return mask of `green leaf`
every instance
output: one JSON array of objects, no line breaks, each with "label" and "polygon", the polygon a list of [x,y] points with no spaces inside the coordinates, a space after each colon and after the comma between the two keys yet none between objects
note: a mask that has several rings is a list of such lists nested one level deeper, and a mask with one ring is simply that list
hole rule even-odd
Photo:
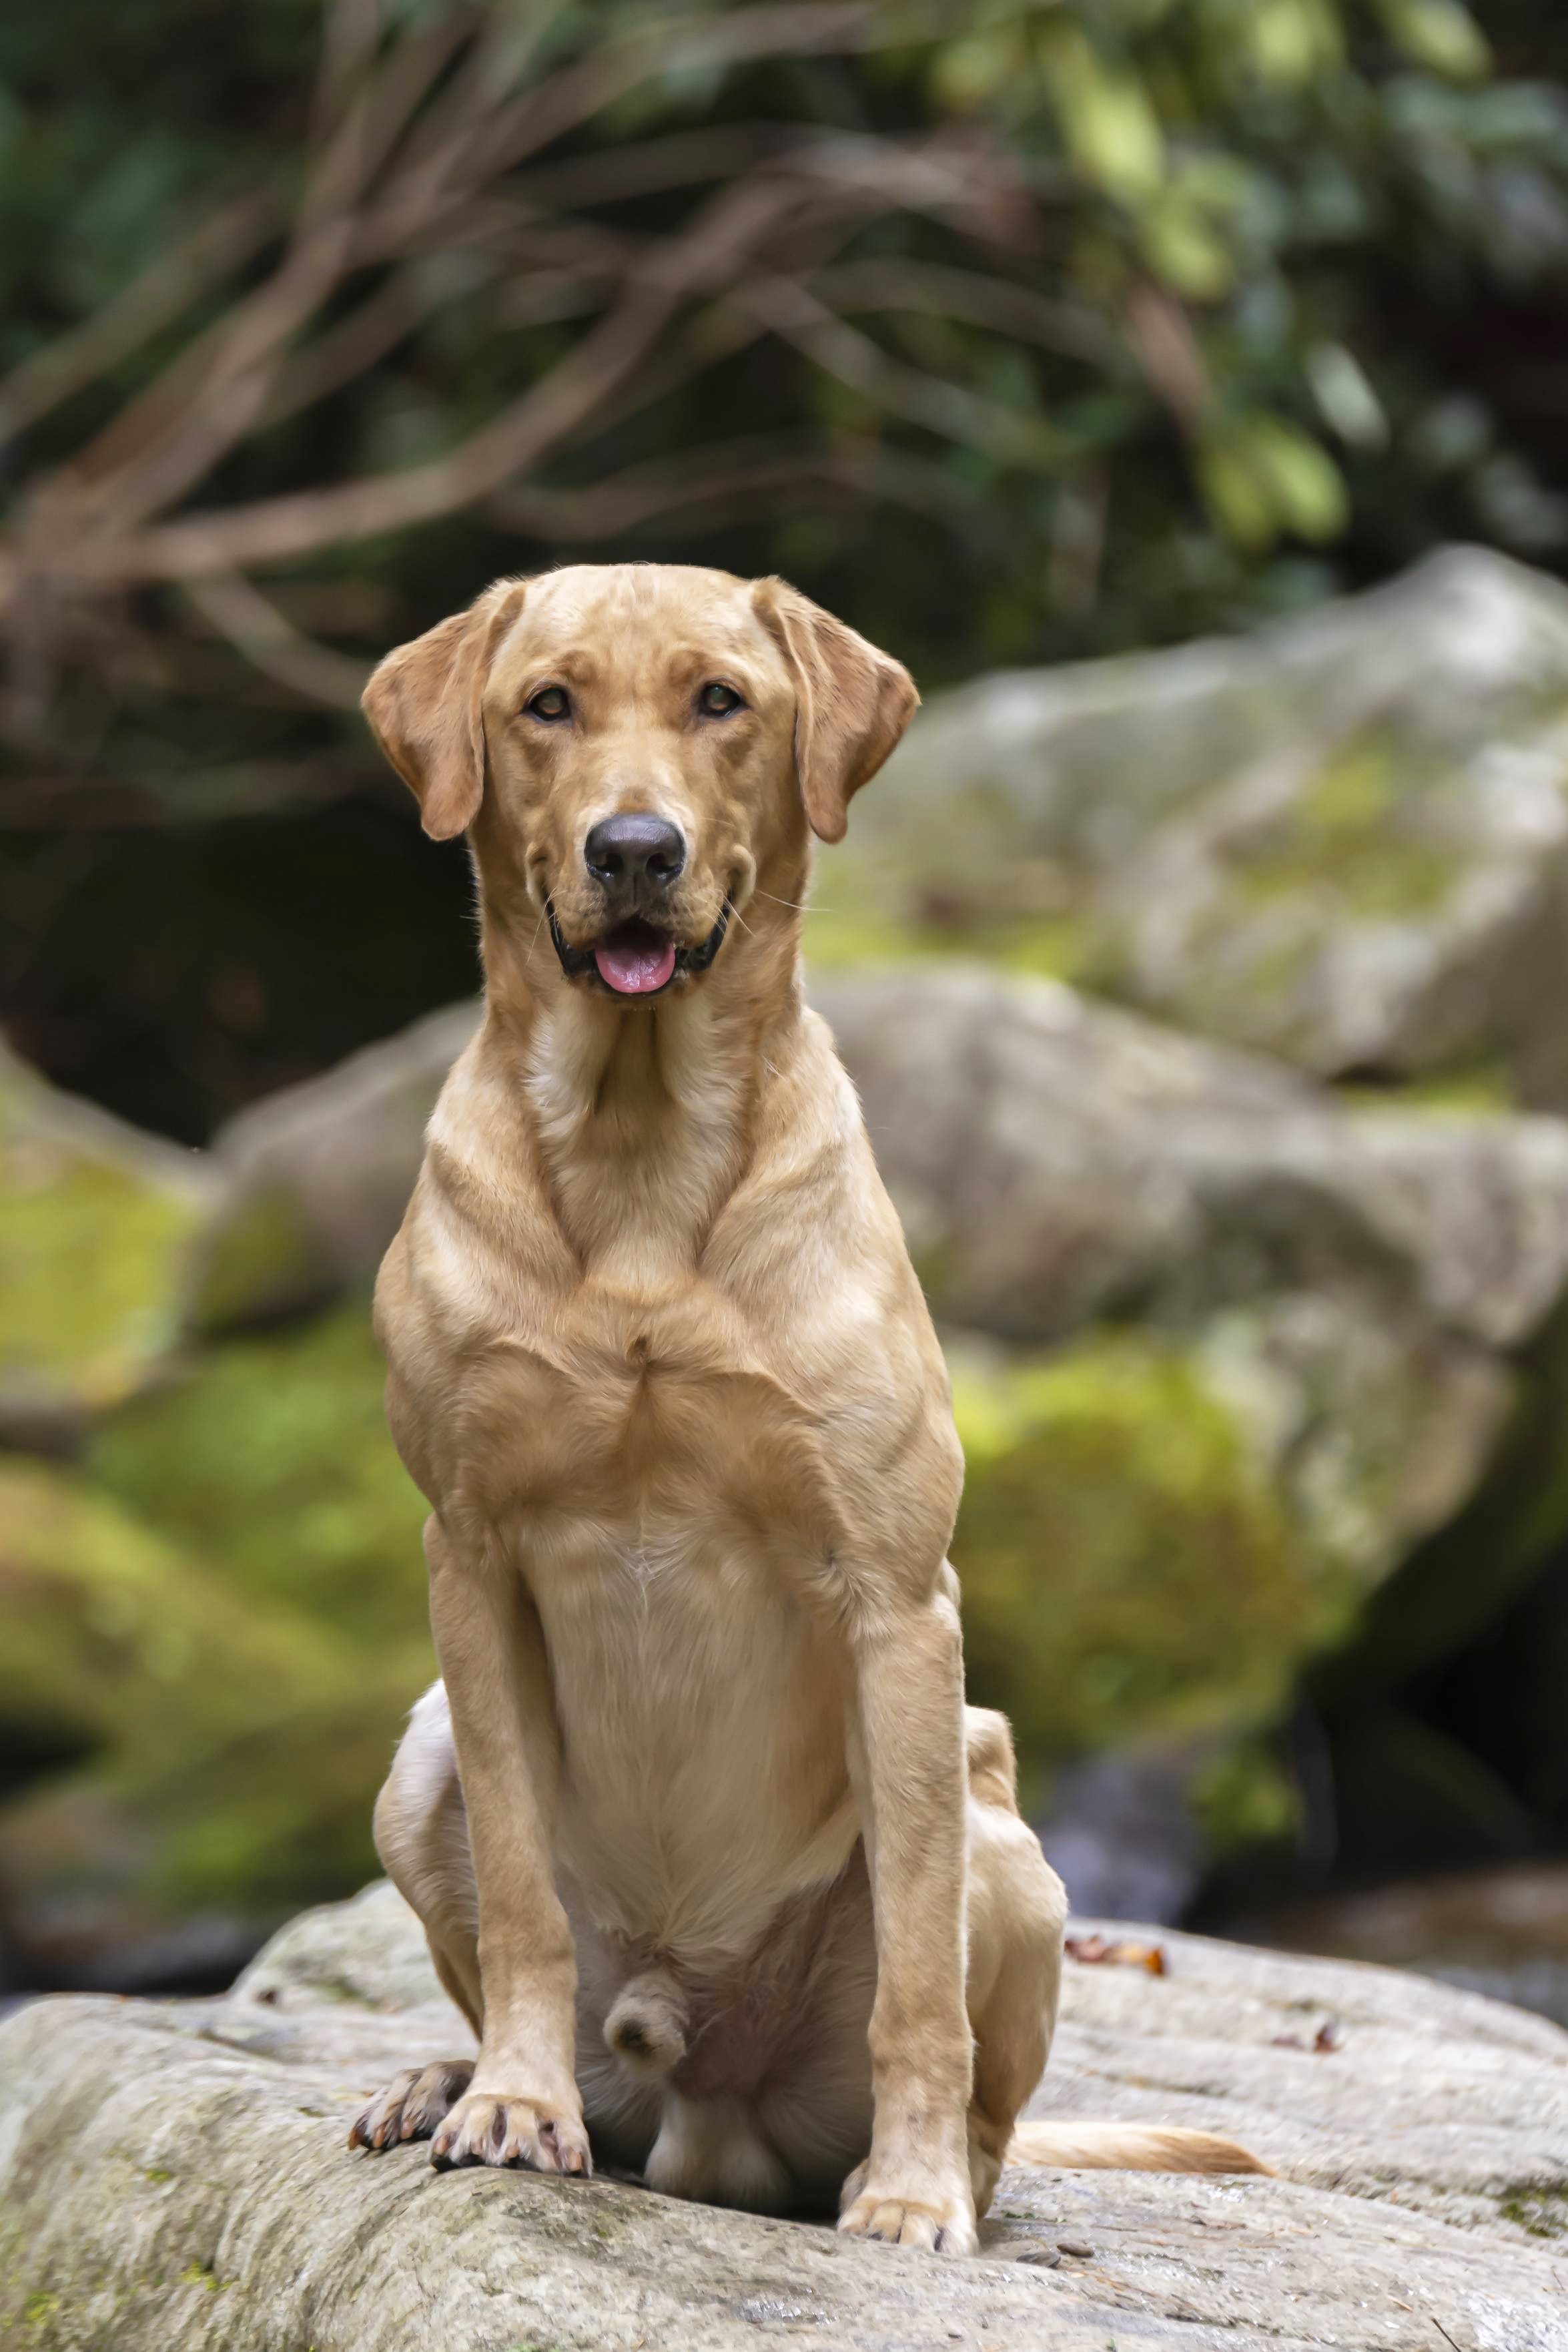
[{"label": "green leaf", "polygon": [[1243,429],[1244,448],[1252,464],[1262,476],[1282,521],[1298,536],[1313,542],[1326,542],[1343,534],[1349,519],[1349,498],[1339,467],[1322,446],[1294,425],[1278,417],[1262,415],[1249,420]]},{"label": "green leaf", "polygon": [[1360,362],[1344,345],[1333,341],[1315,344],[1305,356],[1306,373],[1320,411],[1328,425],[1349,446],[1371,449],[1385,448],[1389,438],[1388,421],[1381,401]]},{"label": "green leaf", "polygon": [[1380,0],[1381,12],[1392,41],[1410,61],[1457,82],[1482,79],[1490,70],[1493,56],[1485,36],[1460,0]]},{"label": "green leaf", "polygon": [[1234,440],[1217,440],[1201,448],[1196,464],[1199,487],[1213,520],[1239,549],[1254,553],[1265,551],[1279,536],[1279,518],[1268,488],[1240,445]]},{"label": "green leaf", "polygon": [[1101,56],[1077,26],[1064,25],[1050,27],[1040,43],[1042,66],[1068,152],[1084,177],[1124,203],[1136,205],[1155,194],[1165,176],[1165,140],[1158,118],[1144,83],[1127,68],[1113,65]]},{"label": "green leaf", "polygon": [[1258,0],[1243,13],[1242,25],[1250,64],[1261,79],[1277,87],[1292,88],[1303,86],[1343,58],[1343,38],[1337,13],[1322,0]]},{"label": "green leaf", "polygon": [[1139,243],[1155,273],[1183,296],[1200,301],[1213,301],[1228,292],[1235,279],[1235,266],[1228,247],[1199,207],[1174,194],[1155,203],[1140,224]]},{"label": "green leaf", "polygon": [[941,47],[931,68],[929,84],[933,97],[943,107],[956,112],[976,112],[1029,67],[1029,55],[1020,26],[1013,23],[992,27]]}]

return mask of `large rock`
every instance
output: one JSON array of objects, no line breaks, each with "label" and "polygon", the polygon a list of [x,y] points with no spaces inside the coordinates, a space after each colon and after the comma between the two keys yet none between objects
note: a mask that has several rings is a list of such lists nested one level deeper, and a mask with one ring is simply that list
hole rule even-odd
[{"label": "large rock", "polygon": [[[41,2352],[270,2352],[280,2346],[408,2352],[439,2338],[474,2352],[677,2346],[722,2352],[813,2342],[864,2352],[949,2352],[952,2344],[1124,2352],[1564,2352],[1568,2333],[1559,2241],[1568,2231],[1568,2036],[1542,2021],[1419,1979],[1167,1936],[1167,1974],[1069,1962],[1059,2049],[1034,2112],[1195,2123],[1241,2136],[1279,2168],[1279,2179],[1193,2180],[1158,2175],[1008,2172],[978,2259],[956,2263],[838,2238],[823,2228],[680,2204],[624,2182],[567,2183],[490,2171],[434,2175],[421,2147],[353,2157],[343,2143],[353,2107],[394,2068],[469,2046],[465,2027],[441,1998],[411,1914],[385,1886],[287,1928],[225,2000],[184,2005],[76,2000],[35,2004],[0,2029],[0,2327]],[[1074,2242],[1054,2268],[1019,2258]]]},{"label": "large rock", "polygon": [[219,1328],[314,1304],[345,1286],[368,1286],[402,1218],[422,1156],[425,1124],[448,1069],[477,1024],[479,1003],[473,1000],[447,1007],[355,1054],[330,1070],[249,1107],[219,1131],[213,1152],[225,1185],[223,1205],[205,1239],[191,1311],[198,1327]]},{"label": "large rock", "polygon": [[1515,1348],[1542,1323],[1568,1278],[1568,1126],[1555,1119],[1429,1108],[1357,1108],[1262,1057],[1213,1045],[1098,1003],[1060,984],[962,966],[897,970],[817,982],[812,992],[860,1092],[876,1152],[937,1316],[1018,1340],[1057,1339],[1103,1317],[1186,1324],[1262,1296],[1361,1289],[1490,1350]]},{"label": "large rock", "polygon": [[1489,1065],[1533,1103],[1568,1106],[1568,1043],[1558,1013],[1568,972],[1568,590],[1489,551],[1455,549],[1427,560],[1395,584],[1241,638],[1071,668],[986,677],[935,703],[856,808],[847,842],[822,858],[810,940],[824,961],[961,942],[1105,990],[1199,1032],[1270,1049],[1319,1074],[1469,1072]]},{"label": "large rock", "polygon": [[1553,1311],[1568,1277],[1568,1130],[1553,1119],[1348,1107],[1278,1064],[1183,1037],[1051,984],[953,966],[858,975],[814,989],[862,1096],[872,1135],[948,1345],[969,1475],[954,1555],[964,1583],[972,1678],[981,1694],[1012,1711],[1030,1759],[1058,1758],[1122,1738],[1229,1734],[1272,1718],[1306,1657],[1345,1639],[1369,1591],[1473,1493],[1492,1454],[1511,1398],[1511,1357]]},{"label": "large rock", "polygon": [[[1126,1738],[1229,1739],[1274,1717],[1303,1661],[1345,1636],[1372,1588],[1477,1487],[1510,1409],[1515,1355],[1551,1314],[1568,1280],[1568,1129],[1550,1118],[1350,1107],[1278,1063],[1194,1040],[1054,984],[951,963],[819,980],[813,989],[862,1094],[873,1139],[948,1345],[970,1477],[957,1541],[977,1692],[1015,1714],[1031,1772]],[[334,1521],[349,1554],[361,1530],[354,1587],[417,1606],[392,1553],[413,1559],[412,1531],[392,1510],[383,1542],[371,1495],[338,1465],[384,1461],[373,1363],[334,1360],[331,1389],[232,1382],[229,1350],[202,1383],[126,1414],[93,1459],[117,1489],[187,1542],[231,1526],[234,1555],[329,1596],[335,1574],[307,1544],[294,1570],[274,1498]],[[322,1263],[343,1286],[365,1279],[392,1233],[417,1166],[424,1116],[476,1014],[463,1004],[253,1113],[219,1156],[237,1171],[240,1224],[266,1186],[278,1213],[315,1223]],[[289,1446],[304,1444],[321,1465],[301,1484]]]},{"label": "large rock", "polygon": [[184,1377],[131,1402],[99,1425],[72,1470],[0,1465],[0,1598],[8,1628],[0,1662],[0,1956],[24,1981],[123,1983],[210,1978],[211,1953],[243,1956],[281,1916],[356,1881],[372,1863],[369,1811],[407,1708],[434,1670],[426,1623],[422,1500],[400,1465],[383,1420],[382,1364],[362,1304],[303,1328],[216,1347]]},{"label": "large rock", "polygon": [[214,1208],[217,1180],[197,1155],[142,1134],[89,1104],[59,1093],[0,1045],[0,1442],[57,1444],[70,1438],[87,1419],[161,1376],[180,1337],[192,1253]]}]

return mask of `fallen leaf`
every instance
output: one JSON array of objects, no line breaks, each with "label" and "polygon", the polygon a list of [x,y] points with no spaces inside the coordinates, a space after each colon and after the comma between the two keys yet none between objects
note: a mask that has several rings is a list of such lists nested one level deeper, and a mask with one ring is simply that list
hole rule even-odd
[{"label": "fallen leaf", "polygon": [[1162,1947],[1129,1940],[1113,1940],[1095,1933],[1085,1936],[1071,1936],[1064,1938],[1064,1948],[1069,1957],[1084,1965],[1110,1964],[1137,1967],[1153,1975],[1164,1976],[1168,1972],[1165,1953]]}]

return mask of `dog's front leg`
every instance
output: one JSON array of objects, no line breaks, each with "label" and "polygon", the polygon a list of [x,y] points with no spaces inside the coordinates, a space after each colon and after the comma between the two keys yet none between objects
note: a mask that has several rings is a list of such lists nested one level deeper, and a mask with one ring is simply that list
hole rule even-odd
[{"label": "dog's front leg", "polygon": [[974,2055],[965,1998],[967,1791],[961,1644],[956,1609],[941,1590],[924,1601],[869,1613],[854,1635],[849,1750],[872,1883],[878,1980],[869,2033],[875,2103],[870,2159],[846,2184],[841,2231],[953,2252],[973,2252],[977,2242],[967,2155],[967,2120]]},{"label": "dog's front leg", "polygon": [[433,1632],[449,1700],[477,1890],[482,2043],[469,2090],[448,2113],[431,2142],[436,2167],[484,2163],[580,2175],[592,2169],[574,2071],[576,1963],[570,1926],[555,1888],[550,1828],[559,1767],[559,1738],[542,1633],[535,1609],[516,1568],[487,1550],[457,1546],[434,1517],[426,1527]]}]

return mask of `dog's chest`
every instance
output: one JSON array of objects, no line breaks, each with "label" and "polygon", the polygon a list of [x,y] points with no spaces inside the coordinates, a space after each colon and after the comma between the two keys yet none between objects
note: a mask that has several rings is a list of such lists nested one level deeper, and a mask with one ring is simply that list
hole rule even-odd
[{"label": "dog's chest", "polygon": [[725,1295],[694,1277],[662,1286],[610,1278],[587,1280],[571,1297],[550,1302],[481,1353],[466,1376],[464,1406],[470,1475],[480,1479],[486,1517],[505,1513],[537,1553],[572,1549],[579,1523],[635,1530],[649,1525],[698,1527],[732,1549],[758,1536],[806,1530],[820,1479],[816,1414],[784,1355],[763,1343]]},{"label": "dog's chest", "polygon": [[737,1951],[761,1932],[780,1891],[815,1885],[837,1872],[853,1839],[843,1744],[845,1695],[839,1649],[799,1595],[777,1539],[698,1491],[667,1512],[551,1514],[547,1539],[527,1547],[527,1572],[544,1632],[564,1762],[557,1823],[561,1856],[601,1927],[694,1955]]},{"label": "dog's chest", "polygon": [[853,1839],[843,1748],[844,1696],[838,1642],[808,1592],[822,1549],[812,1502],[816,1441],[811,1415],[727,1301],[698,1279],[668,1289],[591,1281],[520,1360],[517,1388],[497,1395],[493,1408],[509,1434],[511,1493],[498,1521],[541,1617],[564,1755],[558,1830],[563,1859],[601,1926],[693,1953],[732,1952],[760,1933],[781,1890],[814,1885],[838,1871]]}]

